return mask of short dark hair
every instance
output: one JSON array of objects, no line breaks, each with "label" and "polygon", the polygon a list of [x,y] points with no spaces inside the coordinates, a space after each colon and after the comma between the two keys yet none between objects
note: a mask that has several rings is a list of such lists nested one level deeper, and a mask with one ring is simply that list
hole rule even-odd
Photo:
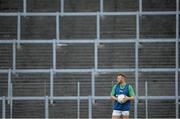
[{"label": "short dark hair", "polygon": [[121,77],[127,78],[125,74],[119,73],[118,72],[117,77],[119,76],[123,76]]}]

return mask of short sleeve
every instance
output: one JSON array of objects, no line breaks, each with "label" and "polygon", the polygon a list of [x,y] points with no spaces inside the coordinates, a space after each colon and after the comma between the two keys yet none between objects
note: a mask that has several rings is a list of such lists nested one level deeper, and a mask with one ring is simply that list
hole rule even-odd
[{"label": "short sleeve", "polygon": [[115,96],[115,89],[116,85],[114,85],[111,92],[111,96]]},{"label": "short sleeve", "polygon": [[129,96],[135,96],[135,93],[133,88],[130,84],[129,86]]}]

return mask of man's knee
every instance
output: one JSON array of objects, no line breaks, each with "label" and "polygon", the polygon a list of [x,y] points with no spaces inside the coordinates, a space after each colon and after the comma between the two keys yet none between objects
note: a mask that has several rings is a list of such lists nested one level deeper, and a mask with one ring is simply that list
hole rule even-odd
[{"label": "man's knee", "polygon": [[112,119],[120,119],[120,116],[112,116]]}]

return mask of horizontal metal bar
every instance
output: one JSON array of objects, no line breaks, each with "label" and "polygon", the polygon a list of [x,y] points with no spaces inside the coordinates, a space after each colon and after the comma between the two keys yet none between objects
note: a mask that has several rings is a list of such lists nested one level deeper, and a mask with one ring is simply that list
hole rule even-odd
[{"label": "horizontal metal bar", "polygon": [[100,43],[134,43],[136,39],[98,39],[97,41]]},{"label": "horizontal metal bar", "polygon": [[[17,69],[13,72],[16,73],[50,73],[51,69]],[[61,73],[78,73],[93,72],[93,70],[91,69],[58,69],[54,70],[54,72]],[[135,70],[133,69],[98,69],[97,72],[121,72],[119,71],[124,72],[132,72]],[[8,73],[9,70],[0,70],[0,73]]]},{"label": "horizontal metal bar", "polygon": [[[85,73],[92,72],[95,70],[93,69],[57,69],[53,70],[54,72],[61,73]],[[51,69],[15,69],[17,70],[12,70],[13,73],[50,73],[51,71]],[[174,68],[139,68],[138,71],[141,72],[175,72],[176,69]],[[97,69],[97,71],[96,69],[97,73],[115,72],[134,72],[135,70],[135,68],[123,68],[121,69]],[[8,73],[9,70],[7,69],[2,69],[1,68],[0,73]],[[180,72],[180,67],[179,70]]]},{"label": "horizontal metal bar", "polygon": [[[50,73],[51,71],[51,69],[17,69],[12,72],[14,73]],[[62,73],[81,73],[92,72],[92,69],[57,69],[52,71],[55,71],[53,72]],[[2,70],[1,68],[0,73],[8,73],[9,70]]]},{"label": "horizontal metal bar", "polygon": [[9,69],[0,69],[0,73],[8,73],[9,71]]},{"label": "horizontal metal bar", "polygon": [[88,100],[88,96],[65,96],[59,97],[61,96],[56,96],[52,99],[57,100],[80,100],[78,99],[83,100]]},{"label": "horizontal metal bar", "polygon": [[[146,12],[141,12],[140,15],[176,15],[176,11],[148,11]],[[180,15],[180,12],[179,13]]]},{"label": "horizontal metal bar", "polygon": [[[146,96],[148,97],[144,96],[140,96],[137,98],[145,100],[147,99],[152,100],[156,99],[157,100],[165,100],[169,99],[173,100],[176,99],[176,96]],[[110,96],[94,96],[94,99],[97,100],[110,99],[111,99]],[[180,99],[180,96],[179,97]]]},{"label": "horizontal metal bar", "polygon": [[126,68],[127,69],[123,68],[125,69],[98,69],[95,71],[100,72],[105,72],[103,73],[108,72],[134,72],[136,70],[133,68],[128,68],[130,69]]},{"label": "horizontal metal bar", "polygon": [[[176,96],[146,96],[148,97],[144,96],[140,96],[137,98],[144,100],[148,99],[149,100],[172,100],[176,99]],[[179,98],[180,98],[180,97],[179,96]]]},{"label": "horizontal metal bar", "polygon": [[[117,16],[131,15],[138,15],[136,14],[143,15],[176,15],[176,11],[149,11],[145,12],[106,12],[100,13],[100,15],[111,16],[116,16],[119,15]],[[180,12],[179,13],[180,15]]]},{"label": "horizontal metal bar", "polygon": [[26,40],[20,39],[22,40],[0,40],[0,44],[8,43],[6,44],[11,43],[13,43],[15,41],[17,43],[24,43],[22,44],[27,43],[53,43],[53,39],[43,40],[38,40],[40,39],[35,40],[37,39]]},{"label": "horizontal metal bar", "polygon": [[170,39],[164,38],[157,38],[159,39],[155,38],[153,39],[139,39],[139,42],[149,42],[147,43],[151,42],[149,43],[154,42],[176,42],[176,38],[168,38]]},{"label": "horizontal metal bar", "polygon": [[17,69],[13,72],[16,73],[50,73],[51,69]]},{"label": "horizontal metal bar", "polygon": [[0,16],[18,16],[18,12],[14,13],[16,12],[12,13],[6,12],[2,12],[1,11]]},{"label": "horizontal metal bar", "polygon": [[55,12],[45,12],[47,13],[43,12],[27,12],[25,13],[20,13],[21,16],[56,16],[57,13]]},{"label": "horizontal metal bar", "polygon": [[29,97],[31,96],[24,97],[18,96],[20,97],[12,97],[12,100],[44,100],[45,99],[44,96],[39,96]]},{"label": "horizontal metal bar", "polygon": [[[144,96],[139,96],[138,99],[143,100],[147,100],[145,99],[152,100],[172,100],[176,99],[176,96],[146,96],[148,97]],[[88,100],[88,97],[90,96],[55,96],[54,95],[53,100],[79,100],[77,99],[84,100]],[[12,100],[43,100],[45,99],[44,96],[36,96],[32,97],[28,96],[27,97],[23,96],[22,98],[22,96],[14,97],[16,96],[12,97]],[[94,99],[97,100],[110,100],[110,96],[94,96]],[[0,97],[0,100],[4,99],[2,98],[4,97]],[[52,97],[48,97],[48,100],[52,99],[50,98]],[[8,97],[5,97],[6,100],[8,100]],[[179,98],[180,100],[180,95]],[[92,98],[93,100],[93,97]]]},{"label": "horizontal metal bar", "polygon": [[[66,13],[68,12],[64,13],[60,13],[54,12],[55,13],[51,12],[27,12],[25,13],[20,13],[20,16],[57,16],[55,15],[59,14],[59,16],[96,16],[97,13],[96,12],[92,12],[84,13],[86,12],[82,13],[84,12],[80,13],[82,12],[74,13]],[[7,13],[3,12],[5,13],[0,13],[0,16],[17,16],[17,13]]]},{"label": "horizontal metal bar", "polygon": [[[72,39],[68,40],[70,39],[62,40],[56,40],[55,38],[57,44],[58,42],[59,44],[62,43],[93,43],[96,41],[93,39]],[[36,39],[26,40],[20,39],[22,40],[16,40],[15,39],[16,43],[23,43],[21,44],[26,43],[53,43],[54,39],[49,39],[45,40]],[[7,43],[12,43],[15,41],[13,40],[0,40],[0,44],[4,44],[6,43],[9,44]]]},{"label": "horizontal metal bar", "polygon": [[20,43],[53,43],[53,39],[51,40],[34,40],[36,39],[32,40],[22,40],[22,39],[18,41],[15,42]]},{"label": "horizontal metal bar", "polygon": [[[87,100],[88,98],[88,96],[78,96],[80,97],[76,96],[58,96],[50,97],[49,95],[48,100],[54,99],[52,100],[77,100],[78,99],[83,100]],[[12,100],[44,100],[45,99],[44,96],[33,96],[35,97],[31,96],[21,96],[15,97],[16,96],[12,97]],[[8,100],[8,97],[6,97],[6,100]],[[0,99],[1,100],[2,100],[2,96]]]},{"label": "horizontal metal bar", "polygon": [[[0,44],[11,44],[15,41],[17,43],[22,43],[20,44],[29,43],[53,43],[54,39],[41,40],[39,39],[23,40],[24,39],[20,40],[0,40]],[[75,43],[95,43],[95,39],[68,39],[56,40],[55,38],[57,44],[58,43],[72,43],[70,44]],[[97,41],[100,43],[135,43],[135,40],[137,39],[98,39]],[[139,42],[143,42],[147,43],[146,42],[150,43],[153,42],[151,43],[156,42],[154,43],[159,42],[176,42],[176,39],[168,39],[164,38],[160,39],[153,38],[155,39],[139,39]]]},{"label": "horizontal metal bar", "polygon": [[0,40],[0,44],[12,44],[15,40],[16,39],[12,40]]},{"label": "horizontal metal bar", "polygon": [[57,43],[94,43],[96,41],[93,39],[83,39],[85,40],[80,39],[76,39],[74,40],[58,40]]},{"label": "horizontal metal bar", "polygon": [[61,13],[58,15],[63,16],[96,16],[97,14],[97,12],[75,12],[77,13],[73,12],[67,12],[65,13]]},{"label": "horizontal metal bar", "polygon": [[[56,16],[58,14],[61,16],[96,16],[97,14],[97,12],[67,12],[63,13],[51,12],[28,12],[24,13],[22,12],[21,11],[20,16]],[[139,12],[133,11],[135,12],[102,12],[98,13],[102,16],[102,15],[107,16],[115,16],[119,15],[117,16],[123,15],[121,16],[128,15],[138,15],[136,14],[145,15],[176,15],[176,11],[149,11]],[[19,13],[11,12],[12,13],[8,12],[2,12],[1,11],[0,16],[17,16],[18,14]],[[180,12],[178,13],[179,15],[180,13]]]},{"label": "horizontal metal bar", "polygon": [[55,72],[60,73],[81,73],[92,72],[94,70],[90,69],[56,69]]},{"label": "horizontal metal bar", "polygon": [[94,96],[94,100],[105,100],[109,99],[110,101],[111,97],[109,96]]},{"label": "horizontal metal bar", "polygon": [[[99,43],[135,43],[136,39],[99,39]],[[173,39],[174,38],[170,39],[165,39],[167,38],[162,39],[164,38],[160,39],[155,38],[153,39],[139,39],[139,42],[146,43],[146,42],[148,43],[152,43],[156,42],[154,43],[159,42],[174,42],[175,44],[176,40],[175,38]]]},{"label": "horizontal metal bar", "polygon": [[102,12],[98,13],[102,16],[102,15],[107,16],[117,16],[124,15],[122,16],[129,15],[127,16],[131,15],[135,15],[139,12]]},{"label": "horizontal metal bar", "polygon": [[[174,72],[175,70],[175,68],[139,68],[139,70],[137,71],[142,72],[170,72],[168,71]],[[135,70],[135,68],[123,68],[121,69],[98,69],[95,71],[100,72],[134,72]],[[74,72],[92,72],[95,70],[91,69],[58,69],[54,71],[57,72],[71,72],[69,73]]]},{"label": "horizontal metal bar", "polygon": [[137,71],[142,72],[175,72],[175,68],[139,68],[139,70]]}]

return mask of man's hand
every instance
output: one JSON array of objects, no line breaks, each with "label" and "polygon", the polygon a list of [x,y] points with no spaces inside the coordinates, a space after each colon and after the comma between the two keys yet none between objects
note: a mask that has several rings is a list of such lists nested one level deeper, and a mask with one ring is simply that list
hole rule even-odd
[{"label": "man's hand", "polygon": [[128,97],[129,96],[125,96],[123,100],[126,102],[126,101],[130,100],[134,100],[134,96]]},{"label": "man's hand", "polygon": [[117,101],[118,100],[117,97],[113,96],[111,96],[111,98],[113,101]]},{"label": "man's hand", "polygon": [[126,95],[123,99],[123,102],[127,102],[129,99],[128,95],[127,97]]}]

